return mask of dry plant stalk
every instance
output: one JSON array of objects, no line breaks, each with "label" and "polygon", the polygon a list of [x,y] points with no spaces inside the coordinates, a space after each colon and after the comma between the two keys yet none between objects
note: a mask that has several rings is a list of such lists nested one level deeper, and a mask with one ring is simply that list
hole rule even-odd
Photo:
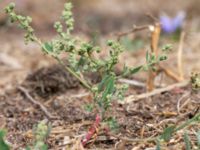
[{"label": "dry plant stalk", "polygon": [[[158,55],[158,44],[160,36],[161,27],[159,23],[154,23],[156,24],[152,27],[154,28],[150,28],[151,34],[151,53],[154,53],[157,59]],[[158,73],[151,70],[148,71],[147,87],[147,91],[152,91],[154,88],[154,81],[157,74]]]},{"label": "dry plant stalk", "polygon": [[151,50],[154,54],[155,53],[156,56],[158,56],[158,43],[159,41],[161,28],[160,23],[155,23],[154,28],[152,31],[151,38]]},{"label": "dry plant stalk", "polygon": [[118,102],[121,104],[126,104],[140,101],[141,100],[145,100],[145,99],[150,97],[161,93],[164,92],[173,90],[175,88],[182,88],[187,86],[188,84],[189,86],[190,81],[181,81],[183,82],[176,83],[163,88],[156,89],[150,92],[144,93],[137,95],[131,95],[127,97],[125,97],[127,98],[123,101]]},{"label": "dry plant stalk", "polygon": [[161,71],[163,71],[167,76],[176,81],[179,82],[184,80],[183,65],[183,58],[182,60],[183,54],[183,47],[185,35],[185,32],[182,32],[181,34],[179,46],[178,50],[177,59],[177,64],[178,74],[177,74],[170,70],[162,66],[159,66]]},{"label": "dry plant stalk", "polygon": [[178,68],[179,76],[180,80],[184,80],[183,65],[183,57],[182,59],[183,53],[183,47],[185,35],[185,32],[182,32],[181,34],[179,46],[178,51],[178,57],[177,61],[178,59],[177,65],[178,63]]}]

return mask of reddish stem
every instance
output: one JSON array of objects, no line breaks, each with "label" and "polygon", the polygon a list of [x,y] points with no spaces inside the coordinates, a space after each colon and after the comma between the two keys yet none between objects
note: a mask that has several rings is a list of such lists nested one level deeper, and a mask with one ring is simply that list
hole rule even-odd
[{"label": "reddish stem", "polygon": [[88,142],[94,135],[96,132],[98,127],[99,127],[101,119],[100,115],[97,114],[96,117],[95,121],[91,127],[89,129],[87,133],[83,139],[82,140],[82,145],[85,146]]}]

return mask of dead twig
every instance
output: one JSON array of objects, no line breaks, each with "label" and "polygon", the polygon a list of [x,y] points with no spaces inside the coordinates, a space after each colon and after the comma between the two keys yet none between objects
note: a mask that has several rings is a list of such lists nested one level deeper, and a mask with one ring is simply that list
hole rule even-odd
[{"label": "dead twig", "polygon": [[130,34],[131,34],[138,31],[144,30],[149,28],[149,25],[145,25],[139,26],[133,25],[133,28],[130,30],[123,32],[117,33],[115,34],[117,37],[118,42],[122,37],[127,35]]},{"label": "dead twig", "polygon": [[36,106],[40,108],[44,113],[48,119],[57,119],[59,118],[50,114],[52,113],[48,112],[48,111],[42,104],[34,99],[24,87],[20,86],[17,88],[22,92],[23,92],[30,102],[34,104]]},{"label": "dead twig", "polygon": [[[143,25],[139,26],[133,25],[133,28],[130,30],[124,32],[120,32],[115,34],[117,37],[118,42],[122,37],[127,35],[130,34],[134,33],[135,32],[145,30],[150,28],[151,27],[153,26],[151,25]],[[152,15],[147,13],[146,16],[150,18],[155,22],[158,22],[158,19],[153,16]]]},{"label": "dead twig", "polygon": [[136,87],[144,88],[146,86],[145,83],[141,82],[140,82],[136,80],[131,79],[130,81],[130,79],[126,79],[122,78],[122,79],[117,80],[122,83],[128,84]]},{"label": "dead twig", "polygon": [[187,86],[189,83],[189,81],[182,81],[184,82],[177,83],[163,88],[157,89],[156,89],[153,91],[138,95],[133,95],[127,97],[127,99],[126,97],[124,101],[119,101],[120,104],[124,104],[138,101],[142,99],[143,99],[159,94],[163,92],[170,91],[175,88],[179,88]]},{"label": "dead twig", "polygon": [[70,98],[81,98],[89,96],[91,94],[89,92],[85,92],[85,93],[76,94],[74,95],[70,95]]},{"label": "dead twig", "polygon": [[[121,79],[119,79],[118,82],[127,84],[133,86],[141,88],[145,88],[146,86],[146,84],[142,82],[136,80],[123,78]],[[155,84],[155,86],[158,88],[163,87],[166,85],[164,84]]]}]

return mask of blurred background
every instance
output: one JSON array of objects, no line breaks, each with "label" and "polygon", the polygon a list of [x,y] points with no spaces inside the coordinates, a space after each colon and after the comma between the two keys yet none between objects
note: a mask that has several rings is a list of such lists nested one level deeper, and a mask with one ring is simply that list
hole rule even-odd
[{"label": "blurred background", "polygon": [[[184,54],[183,58],[184,62],[184,69],[186,77],[190,76],[191,71],[200,69],[200,54],[199,50],[200,44],[200,0],[150,0],[73,0],[74,7],[73,9],[75,20],[75,29],[73,33],[85,38],[87,40],[95,40],[95,42],[101,45],[105,42],[105,39],[111,38],[115,38],[114,33],[126,31],[131,29],[133,25],[140,25],[153,24],[152,20],[145,15],[148,13],[157,18],[164,14],[172,18],[176,16],[180,11],[184,12],[186,16],[181,24],[181,30],[177,35],[176,33],[170,34],[162,34],[160,41],[160,45],[162,46],[166,44],[172,44],[173,50],[170,55],[171,55],[166,63],[167,66],[176,72],[177,70],[177,51],[179,46],[180,34],[183,31],[187,33],[184,41],[183,50]],[[16,2],[16,11],[21,14],[31,16],[33,20],[32,24],[35,29],[36,34],[40,36],[43,39],[50,39],[55,33],[53,26],[54,22],[60,19],[60,16],[63,9],[63,4],[67,1],[65,0],[8,0],[0,0],[0,74],[2,85],[10,81],[5,74],[10,73],[11,79],[17,80],[16,78],[21,78],[27,75],[29,72],[42,66],[46,66],[55,62],[51,59],[41,53],[40,48],[35,44],[24,45],[23,38],[23,32],[17,26],[10,23],[3,10],[6,5],[11,2]],[[123,54],[122,63],[125,59],[128,65],[134,66],[144,62],[146,50],[150,48],[149,32],[142,32],[144,31],[126,37],[121,41],[127,50],[127,53]],[[15,70],[21,68],[20,76],[15,75],[20,72]]]},{"label": "blurred background", "polygon": [[[185,11],[187,15],[187,20],[189,20],[191,24],[196,24],[199,28],[200,20],[199,22],[200,6],[200,0],[167,0],[169,1],[157,0],[152,1],[148,0],[116,0],[73,0],[74,6],[74,14],[76,22],[76,31],[85,32],[90,32],[97,31],[103,34],[108,34],[114,31],[118,31],[124,29],[130,28],[134,24],[140,25],[141,24],[147,23],[151,20],[144,15],[147,13],[151,13],[154,17],[159,17],[160,14],[165,13],[171,16],[175,16],[179,11]],[[13,0],[17,6],[16,8],[19,13],[31,16],[33,19],[33,25],[36,29],[44,31],[47,30],[52,29],[53,22],[57,20],[60,15],[63,8],[63,4],[67,1],[65,0],[48,0],[48,2],[45,0]],[[1,0],[0,5],[1,14],[0,15],[0,25],[2,26],[6,24],[7,20],[3,12],[3,8],[12,0]]]}]

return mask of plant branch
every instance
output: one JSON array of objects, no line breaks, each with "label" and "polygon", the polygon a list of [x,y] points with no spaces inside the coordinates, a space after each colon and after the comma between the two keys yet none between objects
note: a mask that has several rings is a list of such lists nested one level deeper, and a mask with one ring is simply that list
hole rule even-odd
[{"label": "plant branch", "polygon": [[135,32],[148,29],[149,27],[149,25],[145,25],[139,26],[133,25],[133,28],[130,30],[123,32],[117,33],[115,34],[117,37],[118,42],[122,37]]},{"label": "plant branch", "polygon": [[70,73],[81,82],[83,86],[87,88],[87,89],[91,91],[91,87],[92,89],[91,85],[88,85],[90,84],[86,82],[85,79],[82,78],[75,72],[70,68],[63,63],[62,60],[61,61],[58,57],[54,56],[54,57],[59,63],[60,64]]}]

